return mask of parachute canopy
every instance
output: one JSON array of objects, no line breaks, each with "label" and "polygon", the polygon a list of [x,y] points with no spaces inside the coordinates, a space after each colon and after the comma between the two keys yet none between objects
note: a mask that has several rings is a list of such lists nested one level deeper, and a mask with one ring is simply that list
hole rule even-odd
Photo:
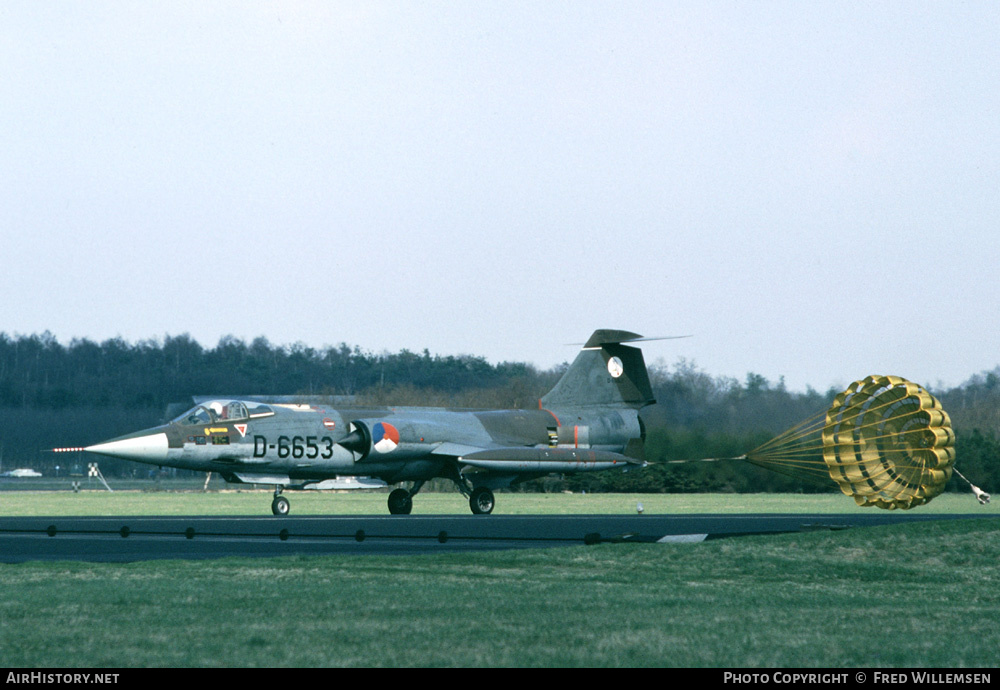
[{"label": "parachute canopy", "polygon": [[830,476],[859,506],[875,506],[887,509],[906,509],[926,503],[942,492],[953,471],[955,436],[948,416],[937,399],[920,386],[896,376],[870,376],[854,383],[836,398],[826,413],[793,428],[746,455],[745,460],[771,469],[799,476]]},{"label": "parachute canopy", "polygon": [[822,435],[824,460],[832,477],[844,493],[853,496],[858,505],[888,508],[908,508],[925,503],[942,492],[952,472],[955,436],[948,416],[936,398],[918,385],[895,376],[872,376],[854,384],[838,396],[827,413]]}]

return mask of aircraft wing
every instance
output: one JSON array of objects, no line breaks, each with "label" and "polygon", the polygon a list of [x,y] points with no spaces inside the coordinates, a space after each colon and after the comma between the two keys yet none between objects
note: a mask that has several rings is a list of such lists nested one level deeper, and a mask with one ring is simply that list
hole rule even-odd
[{"label": "aircraft wing", "polygon": [[[462,465],[479,469],[511,471],[568,471],[590,469],[587,465],[599,464],[604,468],[617,465],[624,467],[646,465],[644,461],[611,451],[585,449],[574,447],[484,447],[448,442],[439,445],[431,454],[453,457]],[[545,470],[547,466],[559,466],[555,469]]]},{"label": "aircraft wing", "polygon": [[488,449],[481,446],[474,446],[449,442],[441,443],[441,444],[431,452],[432,455],[440,455],[458,458],[465,455],[483,451]]},{"label": "aircraft wing", "polygon": [[456,458],[461,465],[482,470],[506,472],[566,472],[593,471],[613,468],[617,466],[623,468],[644,466],[645,462],[616,452],[569,447],[546,447],[542,448],[520,447],[507,448],[486,449],[460,455]]}]

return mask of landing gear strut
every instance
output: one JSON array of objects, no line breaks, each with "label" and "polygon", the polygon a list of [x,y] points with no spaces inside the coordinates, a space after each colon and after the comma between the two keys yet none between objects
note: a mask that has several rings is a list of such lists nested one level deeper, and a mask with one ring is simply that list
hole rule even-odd
[{"label": "landing gear strut", "polygon": [[484,486],[474,487],[470,481],[463,476],[457,465],[453,465],[450,474],[445,475],[454,482],[463,495],[469,499],[470,508],[472,513],[478,515],[486,515],[492,513],[495,506],[495,497],[492,490]]},{"label": "landing gear strut", "polygon": [[284,516],[288,514],[290,510],[290,503],[287,498],[281,496],[282,486],[275,486],[274,498],[271,505],[272,513],[276,516]]}]

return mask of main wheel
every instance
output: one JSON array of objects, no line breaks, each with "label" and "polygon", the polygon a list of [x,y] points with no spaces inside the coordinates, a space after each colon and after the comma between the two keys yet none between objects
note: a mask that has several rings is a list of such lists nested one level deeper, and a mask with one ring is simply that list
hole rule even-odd
[{"label": "main wheel", "polygon": [[288,514],[290,510],[290,503],[284,496],[276,496],[272,502],[272,513],[277,516],[283,516]]},{"label": "main wheel", "polygon": [[493,493],[489,488],[483,487],[478,487],[472,491],[470,498],[470,505],[471,511],[475,514],[489,514],[493,511],[495,504],[495,498]]},{"label": "main wheel", "polygon": [[396,515],[406,515],[411,513],[412,509],[412,498],[409,492],[404,489],[396,489],[391,492],[388,497],[388,507],[391,514]]}]

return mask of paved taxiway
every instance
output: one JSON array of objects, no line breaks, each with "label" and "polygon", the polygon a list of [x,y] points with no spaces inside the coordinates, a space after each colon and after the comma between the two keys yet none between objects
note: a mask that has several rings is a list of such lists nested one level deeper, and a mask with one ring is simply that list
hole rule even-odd
[{"label": "paved taxiway", "polygon": [[688,542],[742,535],[842,529],[941,519],[983,519],[983,516],[885,513],[762,515],[505,516],[241,517],[48,517],[0,518],[0,562],[62,560],[124,562],[166,558],[183,559],[340,554],[415,554],[514,548],[537,548],[610,542]]}]

